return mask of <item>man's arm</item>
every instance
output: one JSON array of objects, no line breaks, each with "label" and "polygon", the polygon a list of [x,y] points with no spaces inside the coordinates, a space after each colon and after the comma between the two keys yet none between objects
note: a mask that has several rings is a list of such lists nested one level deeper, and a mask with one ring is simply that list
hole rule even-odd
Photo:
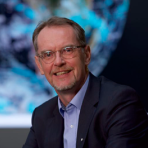
[{"label": "man's arm", "polygon": [[113,97],[112,102],[109,106],[108,108],[110,109],[108,113],[107,114],[108,119],[106,121],[106,127],[105,127],[107,135],[106,148],[147,148],[148,146],[148,118],[146,113],[137,95],[133,89],[127,89],[119,93],[117,92],[116,92]]}]

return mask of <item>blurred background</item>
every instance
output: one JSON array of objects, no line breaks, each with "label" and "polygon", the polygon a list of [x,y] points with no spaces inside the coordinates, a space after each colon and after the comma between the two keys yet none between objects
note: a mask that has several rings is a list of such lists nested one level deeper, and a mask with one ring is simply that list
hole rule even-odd
[{"label": "blurred background", "polygon": [[90,71],[96,76],[103,75],[112,80],[119,83],[131,86],[137,91],[146,110],[148,113],[148,94],[146,93],[148,89],[147,82],[148,84],[148,71],[147,67],[148,61],[148,41],[147,43],[148,35],[148,11],[148,0],[142,0],[140,1],[136,0],[67,0],[7,0],[0,0],[0,148],[20,148],[24,144],[31,125],[31,115],[35,107],[36,107],[52,97],[56,95],[56,93],[46,80],[45,77],[40,75],[34,62],[34,50],[31,39],[32,38],[32,34],[38,22],[45,20],[53,16],[57,16],[66,17],[75,21],[81,25],[85,31],[87,43],[90,45],[92,54],[92,60],[89,66]]}]

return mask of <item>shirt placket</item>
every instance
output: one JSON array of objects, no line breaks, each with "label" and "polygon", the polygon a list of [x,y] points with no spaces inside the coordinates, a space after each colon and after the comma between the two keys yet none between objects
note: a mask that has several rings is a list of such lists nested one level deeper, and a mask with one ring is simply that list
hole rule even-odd
[{"label": "shirt placket", "polygon": [[75,148],[76,142],[76,119],[75,114],[76,116],[76,108],[75,106],[71,104],[72,105],[67,106],[66,110],[64,112],[64,122],[65,126],[64,135],[64,148]]}]

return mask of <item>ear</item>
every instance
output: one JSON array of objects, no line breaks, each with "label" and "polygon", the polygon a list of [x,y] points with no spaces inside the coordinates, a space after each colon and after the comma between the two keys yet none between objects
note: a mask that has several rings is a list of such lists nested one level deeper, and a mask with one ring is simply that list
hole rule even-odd
[{"label": "ear", "polygon": [[91,57],[91,53],[90,46],[88,45],[86,45],[84,50],[85,54],[85,63],[87,66],[90,62]]},{"label": "ear", "polygon": [[41,62],[40,61],[39,57],[35,56],[35,62],[41,74],[44,75],[44,73]]}]

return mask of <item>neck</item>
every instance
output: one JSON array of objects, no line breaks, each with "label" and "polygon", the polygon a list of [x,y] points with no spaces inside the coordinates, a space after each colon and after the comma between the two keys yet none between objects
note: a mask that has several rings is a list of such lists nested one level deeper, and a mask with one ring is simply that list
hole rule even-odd
[{"label": "neck", "polygon": [[67,106],[71,101],[74,97],[75,95],[75,93],[57,93],[60,99],[65,106]]}]

